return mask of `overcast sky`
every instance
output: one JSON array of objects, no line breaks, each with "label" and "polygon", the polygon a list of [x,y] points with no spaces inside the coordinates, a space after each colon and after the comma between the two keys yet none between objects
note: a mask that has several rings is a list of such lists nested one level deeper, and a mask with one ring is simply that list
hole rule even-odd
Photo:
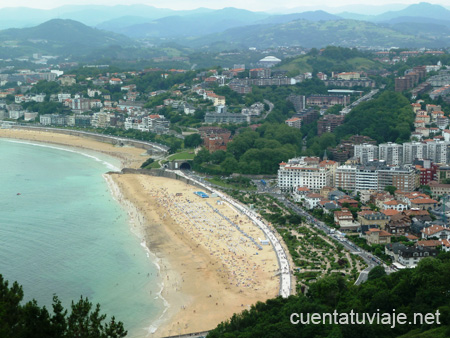
[{"label": "overcast sky", "polygon": [[[161,8],[182,9],[194,9],[200,7],[214,8],[217,9],[227,7],[232,7],[248,9],[254,11],[266,11],[274,9],[305,7],[317,8],[319,6],[329,7],[330,8],[355,4],[364,5],[383,5],[395,3],[398,4],[412,4],[420,2],[419,0],[279,0],[275,1],[271,0],[168,0],[164,1],[158,0],[130,0],[126,1],[120,0],[38,0],[16,0],[12,1],[0,0],[0,8],[7,7],[27,7],[48,9],[70,4],[75,5],[84,5],[95,4],[99,5],[134,4],[145,4]],[[423,0],[421,1],[449,6],[448,0]]]}]

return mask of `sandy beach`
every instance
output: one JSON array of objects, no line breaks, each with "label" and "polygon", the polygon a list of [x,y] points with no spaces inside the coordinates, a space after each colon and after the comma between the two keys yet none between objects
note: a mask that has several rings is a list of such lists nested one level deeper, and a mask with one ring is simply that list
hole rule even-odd
[{"label": "sandy beach", "polygon": [[164,283],[162,295],[170,305],[168,311],[159,328],[152,336],[157,337],[208,330],[258,301],[263,301],[278,295],[279,287],[279,278],[275,276],[278,266],[276,256],[271,246],[263,246],[262,251],[231,224],[230,220],[237,225],[247,234],[257,240],[265,237],[260,229],[229,205],[221,203],[219,198],[201,198],[193,193],[199,189],[176,180],[151,176],[131,174],[111,174],[112,178],[119,188],[122,194],[119,198],[124,205],[131,202],[140,212],[139,221],[134,225],[142,228],[136,232],[143,232],[147,246],[160,259],[161,273]]},{"label": "sandy beach", "polygon": [[36,130],[14,129],[0,129],[0,138],[7,138],[23,140],[40,142],[73,147],[100,152],[117,158],[122,162],[122,168],[139,168],[144,161],[149,157],[144,149],[142,149],[131,147],[120,147],[86,138],[63,134]]},{"label": "sandy beach", "polygon": [[[245,216],[217,197],[201,198],[193,193],[199,189],[174,179],[135,174],[113,174],[105,175],[113,195],[127,210],[132,221],[133,231],[142,239],[142,243],[157,257],[162,285],[161,295],[167,303],[166,312],[149,327],[143,337],[158,337],[210,330],[234,314],[249,308],[252,304],[277,296],[279,291],[278,261],[271,245],[264,245],[260,251],[250,237],[258,243],[260,238],[265,239],[263,232]],[[112,145],[80,137],[47,132],[9,129],[0,129],[0,137],[35,141],[69,146],[101,152],[120,159],[123,167],[138,168],[147,157],[144,150],[130,147],[116,147]],[[245,235],[237,229],[236,225],[243,231]]]}]

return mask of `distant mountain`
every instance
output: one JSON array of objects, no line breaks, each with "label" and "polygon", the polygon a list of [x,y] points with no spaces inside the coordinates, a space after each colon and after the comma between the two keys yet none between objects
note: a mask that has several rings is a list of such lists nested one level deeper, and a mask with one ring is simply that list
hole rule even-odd
[{"label": "distant mountain", "polygon": [[370,15],[362,14],[351,12],[343,12],[338,14],[341,18],[354,20],[367,21],[373,21],[375,15]]},{"label": "distant mountain", "polygon": [[[337,14],[342,17],[348,19],[361,20],[375,22],[388,22],[395,21],[398,23],[398,18],[428,18],[432,20],[443,20],[445,21],[450,20],[450,10],[442,6],[423,2],[418,4],[414,4],[400,10],[390,11],[379,14],[359,14],[353,8],[350,12],[348,11]],[[412,22],[411,20],[401,22]]]},{"label": "distant mountain", "polygon": [[392,29],[368,22],[351,20],[341,20],[321,22],[313,22],[305,20],[299,20],[283,24],[270,26],[264,25],[255,25],[230,29],[222,33],[214,34],[196,39],[191,39],[178,42],[182,44],[188,44],[193,47],[211,46],[220,42],[220,45],[228,48],[249,47],[265,48],[281,46],[298,45],[306,47],[322,47],[330,45],[349,47],[376,46],[389,47],[393,46],[406,47],[419,47],[426,46],[435,47],[436,42],[430,39],[418,37],[414,35],[401,33]]},{"label": "distant mountain", "polygon": [[176,15],[180,16],[210,12],[215,10],[204,8],[200,8],[193,10],[176,11],[171,9],[158,8],[145,5],[119,5],[113,6],[91,5],[69,5],[47,10],[21,7],[0,8],[0,29],[11,28],[21,28],[34,26],[52,19],[69,19],[81,22],[87,25],[94,26],[101,24],[103,22],[126,16],[137,17],[146,17],[149,21],[167,16]]},{"label": "distant mountain", "polygon": [[182,16],[170,16],[151,21],[146,23],[115,28],[114,31],[134,38],[157,37],[184,37],[205,35],[205,33],[212,33],[221,32],[230,28],[250,25],[260,20],[267,18],[269,14],[258,12],[253,12],[245,10],[233,8],[226,8],[206,13],[199,13]]},{"label": "distant mountain", "polygon": [[396,11],[401,10],[407,7],[407,4],[403,4],[395,3],[380,5],[376,5],[356,4],[356,0],[354,4],[349,5],[328,7],[319,2],[315,5],[303,6],[299,6],[294,8],[286,9],[278,9],[273,13],[282,13],[286,14],[291,13],[298,13],[308,11],[321,10],[340,16],[342,15],[339,13],[348,12],[357,13],[363,15],[376,15],[384,13],[388,11]]},{"label": "distant mountain", "polygon": [[[422,29],[426,31],[430,29],[429,25],[436,26],[446,26],[450,28],[450,17],[446,20],[440,20],[432,18],[424,17],[396,17],[396,18],[383,22],[392,25],[397,25],[399,28],[401,24],[414,24],[417,29]],[[441,33],[448,34],[447,30],[446,32]]]},{"label": "distant mountain", "polygon": [[85,55],[97,49],[113,45],[118,45],[122,47],[131,47],[136,45],[134,41],[125,36],[89,27],[79,22],[71,20],[54,19],[34,27],[18,29],[9,29],[0,31],[1,48],[7,45],[15,44],[16,49],[37,52],[43,52],[61,55]]},{"label": "distant mountain", "polygon": [[374,17],[373,20],[377,22],[386,21],[396,18],[401,17],[425,17],[432,18],[436,20],[450,20],[450,11],[441,5],[437,5],[424,2],[419,3],[411,5],[404,9],[399,11],[392,11],[381,14]]},{"label": "distant mountain", "polygon": [[341,17],[331,14],[321,10],[316,11],[310,11],[306,12],[289,14],[281,15],[274,15],[262,20],[258,21],[257,24],[280,24],[302,19],[310,21],[321,21],[338,20],[342,19]]},{"label": "distant mountain", "polygon": [[137,16],[123,16],[109,20],[108,20],[97,25],[96,28],[106,30],[113,32],[120,33],[124,28],[132,26],[151,22],[152,20],[147,17]]}]

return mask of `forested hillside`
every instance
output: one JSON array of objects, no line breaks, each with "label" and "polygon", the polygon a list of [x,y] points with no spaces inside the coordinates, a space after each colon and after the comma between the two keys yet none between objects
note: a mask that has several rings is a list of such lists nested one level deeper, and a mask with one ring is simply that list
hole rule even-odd
[{"label": "forested hillside", "polygon": [[[336,274],[328,276],[311,285],[307,295],[292,296],[287,299],[280,298],[269,300],[265,303],[260,302],[239,314],[235,314],[229,321],[222,323],[214,330],[209,333],[208,338],[269,337],[322,338],[354,338],[371,337],[375,338],[413,337],[428,337],[439,338],[450,337],[450,253],[441,253],[437,259],[426,259],[421,261],[416,269],[408,269],[386,276],[382,268],[375,268],[369,275],[369,281],[359,286],[346,283],[343,277]],[[292,313],[305,314],[320,313],[333,313],[334,309],[339,313],[350,313],[351,309],[355,313],[384,314],[403,313],[407,315],[408,324],[401,325],[372,325],[366,324],[353,325],[311,324],[291,324],[290,319]],[[414,313],[434,313],[434,324],[409,324],[414,317]],[[439,311],[439,325],[436,321],[436,311]]]},{"label": "forested hillside", "polygon": [[338,140],[356,134],[369,136],[374,139],[379,143],[388,142],[403,142],[409,139],[413,127],[414,117],[414,113],[407,98],[399,93],[387,91],[381,94],[378,98],[361,104],[356,107],[346,116],[344,124],[336,129],[335,133]]}]

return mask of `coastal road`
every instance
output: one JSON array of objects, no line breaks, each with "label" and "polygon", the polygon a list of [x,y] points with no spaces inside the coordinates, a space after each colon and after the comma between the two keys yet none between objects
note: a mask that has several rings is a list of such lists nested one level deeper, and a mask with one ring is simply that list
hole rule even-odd
[{"label": "coastal road", "polygon": [[343,245],[345,249],[349,251],[353,254],[360,256],[368,265],[366,269],[361,272],[355,284],[359,285],[367,280],[368,273],[376,266],[382,263],[387,273],[389,270],[385,264],[380,260],[376,257],[356,245],[343,236],[339,236],[335,233],[335,229],[328,227],[325,223],[318,220],[294,203],[285,198],[282,194],[270,194],[287,207],[291,209],[299,215],[305,217],[308,222],[318,229],[324,231],[327,236]]},{"label": "coastal road", "polygon": [[292,294],[291,283],[291,272],[287,255],[280,242],[273,232],[269,228],[266,224],[261,221],[261,217],[230,197],[215,189],[206,182],[202,182],[183,171],[179,171],[167,170],[185,178],[192,180],[198,185],[201,186],[215,194],[233,206],[252,220],[254,224],[258,225],[272,245],[277,256],[279,265],[280,285],[280,289],[279,294],[284,298],[286,298]]},{"label": "coastal road", "polygon": [[140,144],[147,146],[150,146],[155,149],[161,152],[167,153],[170,148],[167,146],[158,143],[138,140],[126,138],[122,138],[110,135],[91,132],[82,131],[73,129],[65,129],[45,127],[35,126],[28,126],[16,125],[12,128],[19,129],[26,129],[47,131],[54,132],[60,132],[66,134],[69,132],[75,132],[87,136],[99,136],[110,139],[115,141],[119,144],[129,142],[131,141],[135,143]]}]

